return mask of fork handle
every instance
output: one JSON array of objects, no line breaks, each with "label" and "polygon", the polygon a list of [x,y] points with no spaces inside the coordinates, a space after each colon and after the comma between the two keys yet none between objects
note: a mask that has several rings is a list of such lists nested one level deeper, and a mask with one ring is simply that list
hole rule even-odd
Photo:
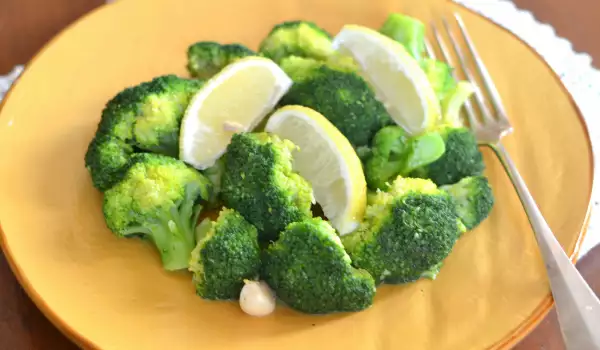
[{"label": "fork handle", "polygon": [[591,350],[600,349],[600,301],[573,264],[560,245],[541,213],[516,167],[505,148],[500,144],[490,145],[505,168],[517,192],[526,212],[536,237],[546,267],[561,329],[566,347],[570,350]]}]

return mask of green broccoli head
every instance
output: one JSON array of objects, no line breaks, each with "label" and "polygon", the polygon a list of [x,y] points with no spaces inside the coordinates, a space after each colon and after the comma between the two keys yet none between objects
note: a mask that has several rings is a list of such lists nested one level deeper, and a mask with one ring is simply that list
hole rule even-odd
[{"label": "green broccoli head", "polygon": [[461,233],[461,229],[452,198],[429,180],[398,177],[391,185],[388,191],[378,191],[370,195],[364,221],[355,232],[342,237],[342,241],[355,266],[367,270],[377,282],[394,283],[404,283],[414,281],[425,275],[448,256]]},{"label": "green broccoli head", "polygon": [[133,150],[132,146],[121,140],[113,136],[109,135],[97,134],[88,147],[85,157],[85,165],[91,176],[93,185],[101,191],[105,191],[121,180],[127,168]]},{"label": "green broccoli head", "polygon": [[164,75],[132,87],[127,88],[120,92],[107,103],[104,109],[94,139],[89,143],[85,158],[85,165],[91,175],[95,187],[103,192],[119,181],[121,176],[126,170],[129,156],[135,152],[145,151],[177,157],[179,152],[178,143],[180,123],[189,101],[195,92],[200,89],[202,83],[197,80],[183,79],[173,75]]},{"label": "green broccoli head", "polygon": [[279,65],[294,82],[300,82],[309,79],[313,76],[315,70],[323,66],[326,66],[332,69],[342,72],[357,73],[359,69],[355,62],[351,57],[343,56],[332,56],[330,60],[324,61],[308,58],[296,56],[289,56],[282,59]]},{"label": "green broccoli head", "polygon": [[492,189],[487,178],[482,175],[465,177],[455,184],[439,187],[450,194],[454,200],[457,208],[458,215],[461,221],[465,226],[467,230],[471,230],[476,227],[488,217],[493,207],[495,200]]},{"label": "green broccoli head", "polygon": [[353,72],[343,72],[329,67],[324,64],[314,69],[305,69],[298,75],[304,77],[293,84],[289,91],[280,101],[280,105],[302,105],[318,111],[340,130],[354,147],[368,146],[375,133],[383,127],[393,123],[383,104],[375,96],[374,92],[363,78]]},{"label": "green broccoli head", "polygon": [[111,135],[142,150],[167,155],[173,157],[178,157],[178,143],[180,123],[191,97],[199,90],[203,83],[198,80],[180,78],[174,75],[163,75],[129,88],[122,91],[109,101],[103,112],[99,127],[98,133]]},{"label": "green broccoli head", "polygon": [[311,217],[311,205],[313,201],[312,187],[306,180],[292,170],[292,152],[295,147],[290,141],[281,139],[274,134],[260,133],[242,133],[234,134],[224,156],[225,169],[222,177],[221,197],[227,207],[237,210],[252,224],[258,228],[260,241],[276,240],[279,234],[289,223],[306,219]]},{"label": "green broccoli head", "polygon": [[133,127],[136,121],[136,107],[131,101],[135,101],[138,95],[138,90],[135,86],[126,88],[117,94],[107,103],[102,111],[101,118],[97,128],[96,135],[109,135],[113,137],[129,144],[134,144]]},{"label": "green broccoli head", "polygon": [[265,280],[275,292],[279,299],[291,307],[301,312],[313,314],[323,314],[337,312],[351,312],[363,310],[372,305],[376,289],[373,278],[367,271],[356,269],[351,266],[351,259],[345,251],[338,236],[329,223],[320,218],[314,218],[290,224],[275,243],[271,244],[266,251],[263,258],[262,275]]},{"label": "green broccoli head", "polygon": [[429,58],[425,58],[421,63],[421,66],[425,72],[431,85],[436,93],[439,101],[443,101],[452,91],[456,87],[457,83],[453,76],[453,68],[444,62]]},{"label": "green broccoli head", "polygon": [[445,143],[445,152],[439,159],[427,165],[414,170],[409,176],[430,179],[439,186],[456,183],[464,177],[471,176],[481,175],[485,169],[485,165],[475,137],[471,131],[464,127],[441,127],[438,131],[443,138]]},{"label": "green broccoli head", "polygon": [[284,58],[280,61],[279,65],[290,78],[295,82],[300,82],[309,78],[310,78],[314,71],[315,70],[324,65],[324,61],[319,61],[314,59],[296,56],[289,56]]},{"label": "green broccoli head", "polygon": [[283,22],[278,24],[273,27],[266,38],[260,43],[259,48],[260,53],[276,62],[280,62],[284,57],[291,56],[297,56],[324,60],[334,52],[331,40],[331,35],[311,21],[301,21],[297,20]]},{"label": "green broccoli head", "polygon": [[444,141],[440,135],[436,132],[430,132],[419,135],[409,136],[404,129],[398,126],[386,126],[377,132],[374,138],[368,155],[363,152],[363,157],[365,175],[368,186],[372,189],[386,189],[389,183],[399,175],[404,176],[419,167],[429,164],[442,156],[445,151]]},{"label": "green broccoli head", "polygon": [[190,45],[187,51],[187,70],[192,77],[205,80],[210,78],[219,72],[226,66],[241,58],[256,55],[254,51],[243,45],[237,43],[227,44],[221,44],[211,41],[202,41]]},{"label": "green broccoli head", "polygon": [[202,82],[195,80],[184,79],[171,75],[155,78],[150,83],[138,86],[139,92],[138,96],[139,100],[130,101],[138,106],[138,110],[136,114],[136,120],[133,130],[136,146],[141,149],[178,158],[179,150],[179,132],[180,124],[186,109],[192,97],[202,87]]},{"label": "green broccoli head", "polygon": [[201,209],[200,201],[209,198],[211,190],[210,182],[200,173],[177,159],[157,154],[143,153],[131,156],[129,167],[122,180],[104,193],[103,211],[107,225],[117,236],[124,237],[140,236],[153,242],[160,253],[163,265],[166,270],[175,270],[187,268],[190,254],[195,245],[194,229]]},{"label": "green broccoli head", "polygon": [[197,244],[191,254],[189,270],[193,272],[193,281],[195,285],[197,294],[203,298],[213,300],[234,300],[239,298],[245,279],[253,280],[258,278],[261,262],[261,255],[258,240],[257,229],[247,221],[237,212],[227,208],[222,208],[216,222],[206,218],[197,228]]},{"label": "green broccoli head", "polygon": [[415,18],[397,13],[390,13],[379,31],[381,33],[402,44],[415,59],[420,60],[422,56],[425,46],[425,27],[423,23]]},{"label": "green broccoli head", "polygon": [[96,134],[89,144],[84,158],[85,166],[91,176],[93,184],[99,191],[105,191],[111,187],[120,180],[125,171],[131,155],[134,151],[134,146],[132,129],[135,122],[135,114],[128,110],[128,102],[133,98],[134,92],[134,88],[128,88],[118,94],[108,102],[102,112],[101,119],[97,127]]}]

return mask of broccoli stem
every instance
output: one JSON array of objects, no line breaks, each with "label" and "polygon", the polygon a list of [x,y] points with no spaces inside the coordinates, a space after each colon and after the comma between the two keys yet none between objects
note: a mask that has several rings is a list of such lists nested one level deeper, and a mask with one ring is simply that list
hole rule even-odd
[{"label": "broccoli stem", "polygon": [[403,169],[400,173],[401,175],[406,176],[411,172],[416,169],[434,162],[444,154],[445,150],[445,145],[442,137],[438,132],[433,131],[414,137],[409,140],[409,150],[406,156],[406,162]]},{"label": "broccoli stem", "polygon": [[425,45],[425,27],[423,23],[415,18],[396,13],[392,13],[388,17],[380,29],[381,33],[393,39],[402,44],[415,59],[421,60]]},{"label": "broccoli stem", "polygon": [[133,236],[141,234],[152,241],[156,246],[159,252],[164,268],[169,271],[179,270],[188,268],[192,250],[195,248],[196,242],[195,230],[199,215],[202,209],[202,205],[194,205],[193,199],[187,196],[179,208],[173,207],[168,211],[162,213],[156,222],[145,226],[138,226],[127,229],[123,234],[125,236]]},{"label": "broccoli stem", "polygon": [[200,242],[208,233],[211,229],[213,225],[213,221],[208,218],[206,218],[196,227],[195,232],[195,237],[197,242]]},{"label": "broccoli stem", "polygon": [[[401,172],[405,165],[405,160],[391,160],[384,166],[380,169],[379,178],[387,180],[392,180]],[[379,188],[383,188],[387,187],[383,182]]]}]

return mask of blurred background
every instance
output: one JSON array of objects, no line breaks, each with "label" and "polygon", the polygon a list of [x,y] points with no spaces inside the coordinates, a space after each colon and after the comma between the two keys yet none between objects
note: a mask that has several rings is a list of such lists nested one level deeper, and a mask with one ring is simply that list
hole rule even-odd
[{"label": "blurred background", "polygon": [[[68,24],[95,8],[103,4],[107,0],[0,0],[0,74],[5,74],[18,64],[26,63],[40,47]],[[532,11],[538,20],[552,24],[556,29],[559,35],[567,38],[573,43],[576,50],[587,52],[594,57],[594,64],[598,68],[600,59],[600,26],[598,22],[600,15],[600,1],[596,0],[512,0],[518,7]]]}]

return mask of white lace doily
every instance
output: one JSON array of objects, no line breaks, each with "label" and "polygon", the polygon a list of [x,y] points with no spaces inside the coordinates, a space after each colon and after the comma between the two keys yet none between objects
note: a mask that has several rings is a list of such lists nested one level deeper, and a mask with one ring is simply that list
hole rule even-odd
[{"label": "white lace doily", "polygon": [[[596,118],[600,110],[600,71],[594,69],[591,65],[591,56],[581,53],[576,53],[568,40],[558,37],[553,28],[549,25],[538,22],[530,12],[518,9],[513,3],[507,0],[452,0],[486,17],[515,34],[541,55],[560,78],[583,114],[591,136],[595,162],[597,165],[599,153],[597,150],[600,139],[600,121]],[[600,224],[593,214],[590,220],[588,232],[580,248],[580,256],[585,254],[600,242]],[[16,66],[7,76],[0,76],[0,100],[13,82],[23,70],[23,66]],[[593,212],[597,210],[599,201],[597,184],[595,183],[592,194]],[[596,179],[598,170],[595,168],[594,179]]]}]

